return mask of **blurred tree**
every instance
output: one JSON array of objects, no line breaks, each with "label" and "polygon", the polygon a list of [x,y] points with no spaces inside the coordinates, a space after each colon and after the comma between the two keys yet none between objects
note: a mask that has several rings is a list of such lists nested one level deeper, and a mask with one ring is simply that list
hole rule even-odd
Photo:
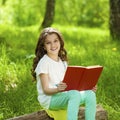
[{"label": "blurred tree", "polygon": [[[1,9],[0,18],[0,24],[11,24],[19,26],[29,26],[39,24],[39,27],[46,26],[44,27],[49,26],[53,23],[53,17],[54,19],[54,23],[56,24],[63,25],[72,25],[90,27],[99,27],[108,28],[109,22],[109,0],[98,0],[95,2],[94,3],[95,0],[47,0],[35,0],[14,0],[14,2],[11,1],[13,0],[0,0],[1,6],[3,2],[4,3],[3,7],[0,8]],[[47,2],[49,2],[48,6],[48,10],[47,7]],[[54,12],[55,10],[55,14],[54,16]],[[55,3],[51,2],[54,1]],[[70,9],[73,8],[75,9]],[[52,17],[49,16],[51,15]],[[46,14],[46,18],[45,16]]]},{"label": "blurred tree", "polygon": [[2,5],[6,5],[5,4],[7,0],[2,0]]},{"label": "blurred tree", "polygon": [[110,18],[109,22],[110,26],[110,34],[113,39],[120,39],[120,0],[111,0],[109,1],[110,5]]},{"label": "blurred tree", "polygon": [[104,27],[104,28],[108,27],[109,15],[109,0],[97,0],[95,3],[95,0],[56,0],[55,11],[56,15],[55,13],[54,23],[60,24],[75,25],[79,26],[96,27]]},{"label": "blurred tree", "polygon": [[42,27],[43,28],[48,27],[52,25],[54,19],[55,7],[55,0],[47,0],[46,5],[46,9],[44,18],[42,23],[40,27],[41,28]]}]

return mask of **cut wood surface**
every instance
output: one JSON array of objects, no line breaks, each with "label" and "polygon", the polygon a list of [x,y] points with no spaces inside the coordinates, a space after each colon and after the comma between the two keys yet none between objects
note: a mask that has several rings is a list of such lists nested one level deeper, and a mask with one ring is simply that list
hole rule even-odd
[{"label": "cut wood surface", "polygon": [[[54,120],[54,119],[49,117],[45,110],[40,110],[42,111],[38,111],[30,114],[27,114],[13,118],[7,119],[8,120]],[[107,111],[103,109],[104,108],[100,105],[97,105],[96,118],[96,120],[108,120]],[[78,120],[85,120],[85,116],[84,111],[85,113],[85,108],[84,107],[80,107],[79,113],[78,116]]]}]

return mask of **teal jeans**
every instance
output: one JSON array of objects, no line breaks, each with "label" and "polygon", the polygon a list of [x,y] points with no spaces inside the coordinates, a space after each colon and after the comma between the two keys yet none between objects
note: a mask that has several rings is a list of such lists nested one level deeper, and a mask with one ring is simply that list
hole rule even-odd
[{"label": "teal jeans", "polygon": [[74,90],[70,90],[70,91],[58,93],[52,96],[52,97],[49,109],[52,110],[68,109],[67,110],[67,120],[77,120],[78,118],[79,107],[81,104],[85,104],[85,120],[95,120],[96,108],[96,97],[95,93],[91,90],[83,91],[79,91],[81,92]]}]

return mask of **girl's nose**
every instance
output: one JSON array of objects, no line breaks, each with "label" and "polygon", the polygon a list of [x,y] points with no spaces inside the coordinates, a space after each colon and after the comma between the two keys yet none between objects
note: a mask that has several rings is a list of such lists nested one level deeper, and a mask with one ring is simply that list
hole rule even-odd
[{"label": "girl's nose", "polygon": [[56,45],[53,43],[51,43],[51,47],[54,47]]}]

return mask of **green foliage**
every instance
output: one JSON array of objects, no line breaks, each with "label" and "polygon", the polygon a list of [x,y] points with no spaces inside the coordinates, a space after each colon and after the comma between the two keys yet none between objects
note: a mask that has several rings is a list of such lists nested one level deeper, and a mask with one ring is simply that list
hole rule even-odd
[{"label": "green foliage", "polygon": [[[34,53],[33,48],[35,47],[37,40],[38,34],[37,32],[33,32],[35,31],[35,27],[31,26],[30,27],[26,27],[19,29],[19,27],[17,27],[11,26],[13,27],[6,25],[8,26],[3,25],[5,26],[0,26],[0,28],[2,31],[0,33],[0,42],[1,44],[5,44],[7,47],[7,53],[11,58],[11,59],[16,61],[20,59],[27,59],[27,56],[28,58],[31,54],[31,53],[33,54]],[[16,49],[20,50],[19,51],[19,53],[16,53]],[[26,43],[28,43],[28,46],[26,46]],[[29,51],[25,51],[28,49],[29,47]],[[25,33],[26,35],[26,36],[24,35]],[[14,45],[14,50],[13,48]],[[33,42],[34,40],[34,44]]]},{"label": "green foliage", "polygon": [[0,66],[1,66],[0,69],[0,84],[1,82],[0,87],[0,92],[5,92],[9,90],[11,88],[17,87],[16,86],[16,82],[18,81],[17,76],[15,69],[16,69],[16,65],[12,62],[10,61],[6,54],[6,50],[5,46],[2,46],[1,51]]},{"label": "green foliage", "polygon": [[[37,23],[41,22],[43,18],[45,9],[44,10],[45,6],[45,2],[47,1],[43,0],[39,1],[29,0],[17,0],[13,2],[12,0],[7,0],[6,4],[3,6],[1,6],[1,14],[2,18],[0,19],[0,23],[7,23],[19,26],[26,26],[35,25]],[[6,15],[7,17],[9,19],[6,19]]]},{"label": "green foliage", "polygon": [[0,63],[0,101],[0,120],[8,118],[15,116],[21,115],[27,113],[33,112],[41,108],[37,100],[37,97],[36,84],[32,83],[31,75],[30,74],[31,64],[32,60],[31,57],[25,59],[17,60],[16,60],[17,62],[12,61],[10,58],[11,58],[7,52],[7,47],[4,43],[4,45],[0,45],[1,52]]},{"label": "green foliage", "polygon": [[[90,0],[56,0],[55,11],[55,17],[54,22],[55,24],[68,25],[84,26],[95,27],[108,27],[109,13],[109,0],[96,0],[98,1]],[[4,23],[8,23],[14,25],[22,26],[26,26],[38,24],[41,24],[44,17],[46,2],[46,0],[35,0],[37,1],[31,0],[17,0],[13,2],[12,0],[7,0],[5,5],[3,6],[2,4],[0,9],[1,13],[0,24]]]},{"label": "green foliage", "polygon": [[99,27],[104,26],[108,26],[109,12],[109,5],[108,0],[96,0],[98,1],[90,0],[69,0],[71,1],[67,0],[61,1],[57,0],[56,3],[56,10],[55,23],[59,24],[60,23],[65,24],[65,22],[68,26],[69,24],[71,25],[84,26],[95,27],[95,26]]},{"label": "green foliage", "polygon": [[[32,65],[32,62],[34,51],[39,33],[38,32],[38,27],[34,26],[23,28],[4,26],[0,26],[0,33],[1,38],[0,51],[1,56],[0,57],[0,114],[0,119],[6,119],[12,117],[21,115],[26,113],[30,113],[41,109],[37,99],[36,83],[32,83],[32,79],[30,70]],[[88,65],[99,64],[104,66],[104,69],[98,84],[97,99],[98,104],[102,104],[108,112],[109,118],[110,120],[114,120],[119,119],[120,113],[120,105],[119,101],[120,97],[119,95],[120,91],[119,88],[120,84],[119,77],[120,65],[119,58],[120,60],[119,50],[120,52],[119,42],[117,41],[114,42],[109,40],[109,32],[95,28],[94,29],[68,26],[63,27],[55,25],[53,27],[58,28],[62,33],[65,40],[65,46],[68,52],[69,60],[69,64],[76,65],[83,65],[87,66]]]}]

